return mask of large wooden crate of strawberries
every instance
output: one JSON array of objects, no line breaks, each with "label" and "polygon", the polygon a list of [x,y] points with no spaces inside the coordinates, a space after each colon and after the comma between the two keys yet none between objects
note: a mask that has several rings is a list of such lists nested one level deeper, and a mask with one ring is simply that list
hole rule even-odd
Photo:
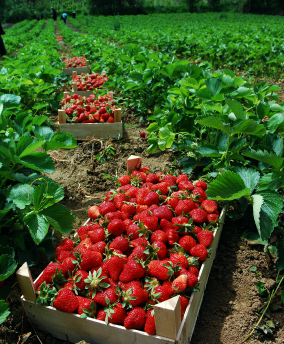
[{"label": "large wooden crate of strawberries", "polygon": [[[141,167],[141,157],[131,156],[127,161],[129,174],[119,178],[120,185],[116,191],[108,191],[105,202],[97,206],[91,207],[88,212],[90,218],[86,224],[78,229],[76,244],[70,239],[65,239],[56,250],[57,263],[50,263],[39,277],[33,282],[26,262],[17,272],[18,280],[23,293],[22,300],[27,316],[35,328],[49,332],[56,337],[73,343],[83,340],[91,344],[168,344],[172,343],[186,344],[190,342],[212,264],[215,256],[225,217],[225,209],[220,209],[215,202],[206,199],[206,183],[202,181],[190,182],[186,175],[173,176],[169,174],[153,173],[146,167]],[[53,305],[35,305],[36,293],[45,300],[47,290],[53,298]],[[63,275],[69,280],[58,286],[55,280]]]},{"label": "large wooden crate of strawberries", "polygon": [[59,132],[66,132],[70,133],[78,140],[84,140],[88,137],[94,137],[102,139],[117,138],[123,137],[123,126],[121,118],[121,109],[116,107],[113,100],[113,92],[107,92],[107,94],[103,96],[96,96],[94,93],[87,97],[77,94],[69,95],[69,92],[64,92],[64,98],[62,101],[62,108],[58,112],[58,128]]}]

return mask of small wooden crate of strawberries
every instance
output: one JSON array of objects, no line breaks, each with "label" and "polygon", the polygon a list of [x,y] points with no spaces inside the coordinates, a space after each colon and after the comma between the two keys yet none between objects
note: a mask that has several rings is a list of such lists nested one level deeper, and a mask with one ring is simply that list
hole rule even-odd
[{"label": "small wooden crate of strawberries", "polygon": [[106,92],[108,94],[96,96],[94,93],[87,97],[78,95],[78,94],[69,95],[69,92],[64,92],[64,98],[62,101],[62,109],[58,110],[58,126],[60,132],[70,132],[77,140],[83,140],[87,137],[94,137],[103,139],[114,138],[121,138],[123,135],[123,127],[121,117],[121,109],[115,106],[113,98],[113,92]]},{"label": "small wooden crate of strawberries", "polygon": [[73,71],[75,71],[79,74],[84,73],[90,73],[89,59],[88,61],[85,56],[84,54],[82,57],[75,57],[68,59],[64,59],[63,62],[65,64],[65,68],[62,69],[62,72],[67,76],[68,76],[72,75]]},{"label": "small wooden crate of strawberries", "polygon": [[89,96],[95,92],[93,91],[95,91],[102,88],[103,84],[108,81],[108,77],[107,77],[105,72],[102,72],[102,74],[94,73],[82,73],[79,75],[75,70],[72,74],[72,93],[75,93],[82,96]]},{"label": "small wooden crate of strawberries", "polygon": [[159,172],[152,172],[147,166],[141,167],[141,157],[131,156],[127,162],[128,174],[118,178],[117,189],[108,191],[103,203],[88,209],[89,220],[77,232],[74,239],[64,239],[56,249],[56,262],[50,263],[34,283],[26,263],[17,271],[18,280],[23,293],[22,300],[27,316],[36,329],[47,331],[56,337],[73,343],[83,340],[91,344],[130,344],[134,343],[149,344],[185,344],[190,342],[208,278],[218,245],[225,215],[225,209],[221,209],[216,202],[207,199],[206,194],[207,184],[202,180],[191,182],[185,174],[176,176]]}]

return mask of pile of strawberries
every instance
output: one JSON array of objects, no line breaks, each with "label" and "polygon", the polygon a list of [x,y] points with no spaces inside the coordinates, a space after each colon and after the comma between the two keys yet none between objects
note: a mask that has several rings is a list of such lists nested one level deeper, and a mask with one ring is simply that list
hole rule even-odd
[{"label": "pile of strawberries", "polygon": [[63,41],[63,37],[61,36],[56,36],[56,39],[59,41]]},{"label": "pile of strawberries", "polygon": [[88,97],[80,96],[76,94],[71,95],[73,96],[68,96],[62,100],[62,107],[66,112],[68,116],[67,120],[72,122],[89,123],[114,123],[114,112],[115,108],[114,101],[107,95],[97,97],[95,94],[92,94]]},{"label": "pile of strawberries", "polygon": [[188,298],[197,287],[200,266],[208,255],[208,250],[214,238],[213,232],[218,225],[219,212],[217,202],[207,199],[206,194],[207,184],[201,180],[192,183],[185,174],[177,176],[160,172],[154,173],[147,167],[142,167],[139,171],[135,170],[130,174],[118,178],[118,188],[107,192],[104,202],[97,206],[90,207],[88,213],[91,220],[88,224],[79,228],[74,240],[66,239],[56,248],[56,261],[47,266],[38,280],[38,302],[47,304],[51,302],[56,309],[66,312],[76,312],[83,317],[92,317],[110,323],[124,325],[126,329],[144,330],[151,335],[155,335],[155,319],[153,305],[180,294],[182,319],[189,302]]},{"label": "pile of strawberries", "polygon": [[80,74],[82,75],[74,76],[72,78],[73,82],[77,82],[77,90],[79,91],[92,90],[99,88],[101,88],[103,84],[107,81],[108,81],[108,77],[95,73],[90,74],[84,73]]},{"label": "pile of strawberries", "polygon": [[81,67],[86,66],[86,60],[85,56],[81,56],[83,57],[75,57],[68,59],[63,60],[63,63],[65,63],[65,68],[77,67]]}]

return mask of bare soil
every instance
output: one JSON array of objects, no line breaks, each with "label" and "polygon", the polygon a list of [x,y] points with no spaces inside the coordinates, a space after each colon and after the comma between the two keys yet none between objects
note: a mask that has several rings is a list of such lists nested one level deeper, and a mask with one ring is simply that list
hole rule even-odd
[{"label": "bare soil", "polygon": [[[257,322],[259,317],[255,314],[260,312],[260,306],[267,299],[260,297],[255,285],[258,281],[262,281],[270,291],[275,286],[276,270],[271,262],[266,261],[262,246],[249,244],[240,238],[246,227],[245,221],[231,222],[227,221],[224,226],[215,260],[210,275],[191,344],[240,344]],[[139,123],[138,118],[128,109],[123,112],[123,121],[125,125],[123,139],[106,141],[102,143],[94,138],[78,144],[77,148],[70,150],[58,150],[50,152],[56,164],[55,172],[49,176],[64,187],[65,197],[62,203],[75,213],[77,219],[74,222],[74,232],[87,218],[87,211],[89,207],[103,201],[107,191],[114,186],[113,180],[106,177],[121,176],[126,172],[126,160],[131,154],[143,156],[143,165],[155,170],[168,171],[171,167],[176,155],[171,151],[148,154],[146,150],[148,145],[147,140],[140,138],[139,131],[145,130],[146,122]],[[12,291],[6,300],[10,305],[11,314],[8,318],[0,327],[0,344],[8,343],[17,344],[23,343],[30,344],[40,343],[47,344],[62,344],[67,342],[54,338],[50,334],[34,329],[25,314],[19,298],[21,294],[16,278],[13,276],[5,282],[12,287]],[[270,312],[260,326],[271,317],[274,322],[280,322],[272,336],[260,337],[255,334],[246,342],[250,344],[269,343],[284,344],[284,315],[279,290],[273,305],[274,312]],[[114,154],[105,164],[100,162],[94,157],[103,151],[108,145],[112,147]],[[31,269],[32,274],[35,279],[46,265],[47,261],[43,259],[41,263]],[[55,244],[59,243],[63,239],[59,234]],[[257,268],[256,272],[249,271],[253,265]],[[273,240],[278,240],[276,232]],[[66,45],[64,55],[68,54]]]}]

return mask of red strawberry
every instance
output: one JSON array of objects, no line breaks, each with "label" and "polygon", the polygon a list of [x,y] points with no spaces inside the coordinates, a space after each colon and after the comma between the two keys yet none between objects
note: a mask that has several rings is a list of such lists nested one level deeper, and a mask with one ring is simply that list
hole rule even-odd
[{"label": "red strawberry", "polygon": [[194,200],[188,199],[184,200],[180,200],[177,205],[175,209],[175,213],[177,216],[182,215],[186,215],[190,213],[191,211],[195,209],[195,205],[193,201]]},{"label": "red strawberry", "polygon": [[[187,285],[187,275],[185,274],[181,274],[173,281],[172,285],[176,292],[177,293],[182,292],[186,289]],[[196,277],[195,274],[194,276]]]},{"label": "red strawberry", "polygon": [[114,196],[114,201],[113,199],[115,206],[119,209],[121,209],[125,201],[126,202],[127,202],[127,198],[125,194],[121,193],[119,193]]},{"label": "red strawberry", "polygon": [[146,290],[142,289],[142,287],[133,285],[134,286],[129,287],[123,295],[123,301],[132,305],[132,307],[136,307],[146,302],[148,298],[148,294]]},{"label": "red strawberry", "polygon": [[82,270],[89,270],[92,268],[101,264],[103,258],[101,253],[88,249],[84,247],[79,247],[79,246],[73,251],[73,255],[79,262]]},{"label": "red strawberry", "polygon": [[[172,285],[170,281],[169,284],[165,285],[157,286],[155,289],[155,294],[159,294],[159,297],[157,297],[158,301],[159,302],[163,302],[171,298],[174,293],[174,290],[172,289]],[[167,280],[166,282],[168,282]]]},{"label": "red strawberry", "polygon": [[[112,212],[107,213],[105,216],[106,221],[111,221],[115,219],[117,219],[121,220],[122,218],[122,213],[119,209],[118,211]],[[103,221],[101,218],[102,222],[103,224]]]},{"label": "red strawberry", "polygon": [[198,187],[195,187],[192,192],[192,193],[197,199],[199,203],[203,202],[204,198],[205,200],[207,196],[205,192],[202,188]]},{"label": "red strawberry", "polygon": [[207,259],[208,254],[207,250],[205,246],[201,244],[197,244],[190,250],[190,254],[195,257],[198,257],[199,259],[199,261],[203,261]]},{"label": "red strawberry", "polygon": [[179,217],[172,218],[172,222],[174,229],[178,231],[183,234],[187,233],[186,232],[185,229],[184,231],[185,226],[183,226],[189,222],[189,219],[187,217],[183,216],[177,216]]},{"label": "red strawberry", "polygon": [[149,173],[151,170],[149,167],[145,166],[140,168],[140,172]]},{"label": "red strawberry", "polygon": [[55,255],[56,261],[60,262],[58,263],[63,263],[63,262],[67,257],[71,256],[71,251],[60,250],[56,252]]},{"label": "red strawberry", "polygon": [[164,281],[164,280],[168,280],[170,276],[171,276],[173,271],[171,271],[169,262],[164,260],[165,261],[156,260],[152,260],[148,265],[148,271],[150,275]]},{"label": "red strawberry", "polygon": [[189,303],[189,302],[188,298],[182,295],[180,295],[181,312],[181,319],[183,319],[186,309]]},{"label": "red strawberry", "polygon": [[150,183],[155,184],[159,182],[159,179],[157,175],[153,173],[149,173],[146,178],[146,182]]},{"label": "red strawberry", "polygon": [[75,262],[73,261],[77,262],[76,261],[73,256],[69,256],[71,257],[68,257],[63,261],[62,266],[64,270],[67,274],[69,273],[73,274],[72,273],[77,267],[77,263],[73,263]]},{"label": "red strawberry", "polygon": [[108,298],[111,304],[115,302],[119,299],[118,295],[116,295],[115,289],[114,287],[110,287],[102,291],[97,293],[94,298],[94,301],[99,304],[105,307],[107,307],[107,303],[106,298]]},{"label": "red strawberry", "polygon": [[110,212],[115,212],[117,209],[114,203],[110,202],[105,202],[103,203],[99,206],[99,208],[100,214],[104,216],[105,215]]},{"label": "red strawberry", "polygon": [[140,136],[141,138],[145,138],[147,134],[145,133],[147,132],[142,131],[141,133],[140,131]]},{"label": "red strawberry", "polygon": [[133,260],[129,260],[125,266],[124,267],[122,272],[119,277],[119,280],[126,283],[136,279],[142,278],[145,274],[145,271],[141,264]]},{"label": "red strawberry", "polygon": [[198,277],[194,274],[190,272],[189,272],[185,269],[181,269],[180,272],[181,275],[186,276],[187,276],[186,282],[188,287],[188,288],[193,289],[194,289],[198,282]]},{"label": "red strawberry", "polygon": [[147,258],[147,254],[144,253],[145,249],[145,247],[143,246],[137,246],[137,248],[136,246],[130,255],[129,254],[128,260],[133,260],[137,257],[140,261],[141,260],[145,261]]},{"label": "red strawberry", "polygon": [[159,195],[155,192],[151,192],[147,194],[144,200],[144,204],[149,206],[153,204],[159,204]]},{"label": "red strawberry", "polygon": [[[108,318],[108,323],[118,324],[119,325],[123,325],[126,317],[127,316],[126,311],[122,304],[121,303],[117,303],[113,305],[112,305],[106,309],[105,310],[106,314]],[[101,320],[100,318],[99,320]]]},{"label": "red strawberry", "polygon": [[197,187],[201,187],[205,192],[207,190],[207,186],[206,182],[201,180],[202,181],[197,181],[195,185]]},{"label": "red strawberry", "polygon": [[90,227],[91,226],[82,226],[78,228],[77,233],[81,240],[83,240],[87,237],[87,233],[91,230]]},{"label": "red strawberry", "polygon": [[122,213],[129,213],[127,214],[131,215],[135,214],[136,210],[136,205],[132,203],[124,203],[121,208]]},{"label": "red strawberry", "polygon": [[180,237],[178,233],[175,229],[170,229],[166,231],[166,233],[168,240],[169,245],[172,246],[179,241]]},{"label": "red strawberry", "polygon": [[151,240],[151,242],[155,242],[159,241],[164,243],[165,244],[167,243],[168,239],[168,238],[165,232],[161,230],[156,230],[151,236],[150,242]]},{"label": "red strawberry", "polygon": [[153,215],[157,217],[157,218],[161,220],[161,219],[165,219],[169,221],[171,221],[171,220],[173,216],[171,210],[167,207],[169,206],[163,205],[153,211]]},{"label": "red strawberry", "polygon": [[118,256],[118,255],[114,255],[108,259],[107,264],[108,271],[111,277],[114,281],[118,281],[119,280],[119,276],[121,273],[123,269],[125,264],[124,259]]},{"label": "red strawberry", "polygon": [[181,190],[188,190],[190,191],[194,189],[194,185],[189,181],[181,181],[180,183],[179,181],[178,188]]},{"label": "red strawberry", "polygon": [[165,219],[163,219],[160,221],[160,225],[162,229],[162,230],[166,232],[169,229],[173,229],[174,227],[172,223],[172,222],[169,221]]},{"label": "red strawberry", "polygon": [[176,182],[178,184],[182,181],[189,181],[188,177],[186,176],[188,175],[182,174],[178,176]]},{"label": "red strawberry", "polygon": [[130,311],[124,321],[124,325],[126,329],[135,329],[139,330],[143,329],[145,324],[146,318],[146,313],[144,309],[140,307],[136,307]]},{"label": "red strawberry", "polygon": [[201,230],[202,232],[202,228],[198,227],[199,226],[194,226],[194,229],[193,227],[192,231],[196,236]]},{"label": "red strawberry", "polygon": [[[79,305],[77,310],[80,315],[85,313],[89,317],[94,317],[96,313],[96,309],[94,303],[92,299],[87,298],[79,296],[76,296]],[[92,307],[91,305],[92,303]]]},{"label": "red strawberry", "polygon": [[143,183],[146,182],[146,174],[143,172],[138,171],[134,170],[135,171],[132,171],[131,175],[132,175],[136,177],[137,177],[142,180]]},{"label": "red strawberry", "polygon": [[149,308],[146,314],[146,320],[144,328],[144,330],[147,334],[151,335],[155,335],[156,331],[155,319],[154,314],[154,310]]},{"label": "red strawberry", "polygon": [[199,271],[197,267],[193,265],[190,265],[188,268],[188,272],[189,272],[197,276],[198,278],[199,274]]},{"label": "red strawberry", "polygon": [[88,278],[88,273],[84,270],[77,270],[75,274],[75,284],[76,286],[79,290],[84,291],[87,284],[84,280]]},{"label": "red strawberry", "polygon": [[[51,263],[43,270],[43,271],[40,277],[41,282],[46,282],[46,284],[52,284],[55,278],[57,281],[59,277],[60,280],[60,275],[66,276],[67,275],[67,271],[63,265],[59,263],[55,262]],[[59,280],[58,283],[60,283]]]},{"label": "red strawberry", "polygon": [[198,240],[200,244],[204,245],[205,247],[209,247],[211,244],[214,238],[214,236],[212,232],[204,230],[203,230],[197,234],[197,240]]},{"label": "red strawberry", "polygon": [[85,239],[81,241],[77,247],[78,249],[78,247],[82,247],[82,246],[86,248],[90,248],[88,247],[92,246],[93,242],[92,241],[89,237],[86,237]]},{"label": "red strawberry", "polygon": [[136,198],[136,195],[139,189],[137,187],[133,186],[134,187],[130,187],[130,188],[126,193],[125,195],[130,197],[132,198]]},{"label": "red strawberry", "polygon": [[106,235],[104,230],[103,227],[101,227],[94,230],[90,231],[89,231],[87,235],[89,236],[93,244],[95,244],[100,241],[104,241],[106,239]]},{"label": "red strawberry", "polygon": [[147,247],[147,246],[149,243],[145,237],[143,236],[141,237],[140,237],[136,239],[130,241],[130,245],[134,247],[142,246]]},{"label": "red strawberry", "polygon": [[207,217],[208,222],[211,223],[211,222],[214,223],[218,222],[218,215],[216,214],[208,214]]},{"label": "red strawberry", "polygon": [[143,188],[142,188],[138,190],[136,194],[137,203],[141,205],[145,205],[144,200],[146,197],[150,192],[150,190]]},{"label": "red strawberry", "polygon": [[203,224],[203,223],[207,222],[207,216],[206,212],[202,209],[199,209],[199,208],[191,211],[190,216],[193,220],[195,222],[199,224]]},{"label": "red strawberry", "polygon": [[183,254],[179,253],[171,253],[170,256],[169,260],[173,263],[173,266],[179,266],[186,269],[188,266],[188,261],[186,257]]},{"label": "red strawberry", "polygon": [[54,300],[53,304],[56,309],[61,311],[68,312],[70,313],[75,312],[79,305],[79,303],[75,295],[70,289],[65,288],[60,290]]},{"label": "red strawberry", "polygon": [[100,241],[95,244],[89,247],[91,248],[88,248],[94,251],[99,252],[103,255],[105,251],[106,243],[104,241]]},{"label": "red strawberry", "polygon": [[128,240],[125,237],[121,236],[117,236],[111,243],[109,246],[110,249],[117,249],[124,253],[128,250],[129,246]]},{"label": "red strawberry", "polygon": [[149,216],[145,217],[145,218],[141,220],[144,225],[148,230],[153,232],[157,229],[158,223],[158,218],[154,216]]},{"label": "red strawberry", "polygon": [[158,190],[160,191],[162,195],[167,195],[169,190],[169,185],[165,182],[161,182],[157,184],[154,184],[152,187],[153,190],[158,191]]},{"label": "red strawberry", "polygon": [[107,228],[109,233],[110,233],[114,236],[119,236],[124,232],[125,228],[125,226],[122,220],[118,219],[114,219],[109,223]]},{"label": "red strawberry", "polygon": [[176,184],[177,180],[177,177],[176,177],[172,175],[169,174],[165,175],[165,176],[162,181],[167,183],[170,187]]},{"label": "red strawberry", "polygon": [[179,241],[179,245],[184,249],[185,253],[189,254],[192,247],[193,247],[197,244],[195,240],[192,236],[188,235],[184,235],[186,236],[181,237]]},{"label": "red strawberry", "polygon": [[152,246],[154,249],[158,249],[157,254],[158,258],[161,260],[162,260],[166,257],[167,253],[167,248],[165,244],[163,242],[159,241],[154,241],[156,242],[153,242]]},{"label": "red strawberry", "polygon": [[166,204],[170,207],[175,210],[176,207],[179,202],[179,198],[177,197],[169,197],[167,200]]},{"label": "red strawberry", "polygon": [[88,215],[90,219],[96,219],[98,218],[100,214],[99,207],[95,206],[91,206],[93,207],[90,207],[88,211]]},{"label": "red strawberry", "polygon": [[61,251],[59,250],[70,251],[74,248],[74,244],[73,242],[70,238],[67,238],[63,240],[60,245],[56,248],[56,252]]},{"label": "red strawberry", "polygon": [[127,227],[126,232],[128,237],[132,240],[137,239],[139,236],[139,230],[140,230],[138,226],[136,225],[138,224],[131,224],[131,225]]}]

